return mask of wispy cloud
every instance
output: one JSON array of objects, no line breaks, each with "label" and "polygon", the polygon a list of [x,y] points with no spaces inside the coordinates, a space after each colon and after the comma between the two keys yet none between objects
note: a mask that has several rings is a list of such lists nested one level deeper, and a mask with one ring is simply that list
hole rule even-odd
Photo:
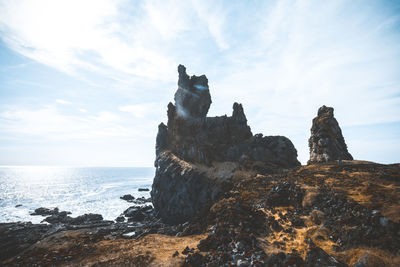
[{"label": "wispy cloud", "polygon": [[123,106],[119,108],[120,111],[127,112],[133,116],[137,118],[142,118],[149,117],[152,115],[158,114],[162,114],[165,109],[162,103],[143,103],[141,104]]},{"label": "wispy cloud", "polygon": [[71,102],[64,100],[60,99],[56,99],[56,102],[60,104],[66,105],[73,104]]},{"label": "wispy cloud", "polygon": [[[71,105],[52,105],[40,108],[27,107],[11,109],[1,106],[2,118],[8,122],[1,128],[21,132],[65,136],[91,136],[92,140],[98,136],[118,136],[124,138],[144,136],[161,118],[165,118],[165,105],[172,99],[176,84],[176,67],[179,62],[185,64],[190,74],[206,74],[209,80],[213,102],[209,115],[229,114],[234,101],[242,102],[253,132],[287,135],[293,140],[303,163],[308,157],[307,140],[312,119],[318,107],[324,104],[335,107],[335,114],[344,129],[358,125],[399,122],[400,105],[400,6],[392,1],[384,1],[363,3],[355,1],[208,1],[149,0],[145,1],[111,0],[25,1],[0,1],[0,37],[9,48],[28,58],[79,78],[88,85],[97,87],[90,92],[83,86],[69,87],[68,93],[54,94],[55,103]],[[49,92],[53,86],[35,84],[20,74],[20,83],[28,88],[33,87]],[[365,149],[355,142],[348,145],[356,158],[364,153]],[[153,141],[146,143],[149,150],[153,149]],[[67,113],[69,107],[79,114]],[[144,126],[135,129],[129,123]],[[43,121],[52,122],[47,127]]]}]

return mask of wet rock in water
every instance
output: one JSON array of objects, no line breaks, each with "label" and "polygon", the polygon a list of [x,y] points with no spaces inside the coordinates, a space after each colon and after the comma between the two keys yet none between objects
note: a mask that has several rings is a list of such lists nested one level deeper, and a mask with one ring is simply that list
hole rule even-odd
[{"label": "wet rock in water", "polygon": [[150,189],[146,188],[138,188],[139,193],[140,192],[145,191],[150,191]]},{"label": "wet rock in water", "polygon": [[128,201],[133,200],[136,198],[134,197],[130,194],[127,194],[121,197],[120,198],[120,199]]},{"label": "wet rock in water", "polygon": [[150,203],[152,202],[152,199],[150,198],[141,197],[137,198],[138,199],[131,201],[127,201],[130,202],[137,204],[141,204]]},{"label": "wet rock in water", "polygon": [[150,213],[153,211],[153,207],[148,205],[146,206],[133,206],[124,211],[124,216],[128,218],[128,222],[140,222],[146,219],[146,218],[150,219],[151,215]]},{"label": "wet rock in water", "polygon": [[[38,215],[45,216],[57,214],[59,213],[59,209],[57,207],[53,209],[46,208],[42,207],[35,209],[35,211],[29,215],[34,215],[32,216]],[[70,215],[70,212],[69,213]]]},{"label": "wet rock in water", "polygon": [[75,218],[66,215],[69,213],[63,212],[59,212],[61,213],[51,215],[51,216],[45,218],[44,221],[54,224],[59,223],[71,225],[92,224],[100,222],[104,221],[102,215],[98,214],[93,214],[91,213],[82,215]]},{"label": "wet rock in water", "polygon": [[77,217],[76,218],[72,218],[71,223],[72,224],[89,224],[91,223],[103,221],[103,219],[102,215],[98,214],[94,214],[90,213],[89,214],[85,214]]},{"label": "wet rock in water", "polygon": [[206,117],[211,101],[207,77],[205,75],[188,77],[185,66],[179,65],[178,70],[179,75],[178,89],[175,95],[175,105],[169,102],[167,111],[168,119],[167,125],[161,123],[158,128],[156,143],[156,174],[153,182],[151,194],[154,207],[157,213],[165,222],[177,224],[190,220],[208,210],[211,205],[220,198],[222,194],[231,188],[231,180],[234,175],[241,167],[266,171],[276,168],[292,168],[300,165],[297,159],[297,152],[291,141],[287,138],[282,136],[265,136],[261,134],[253,135],[247,121],[242,105],[234,102],[232,116]]},{"label": "wet rock in water", "polygon": [[334,117],[334,109],[331,107],[321,106],[318,111],[318,116],[314,118],[311,130],[311,137],[309,138],[310,158],[307,164],[314,163],[320,163],[333,161],[338,160],[353,160],[353,158],[348,151],[342,132],[337,121]]},{"label": "wet rock in water", "polygon": [[43,221],[45,221],[52,224],[59,223],[67,223],[71,217],[67,216],[67,213],[65,212],[59,212],[61,213],[51,215],[51,216],[46,217]]}]

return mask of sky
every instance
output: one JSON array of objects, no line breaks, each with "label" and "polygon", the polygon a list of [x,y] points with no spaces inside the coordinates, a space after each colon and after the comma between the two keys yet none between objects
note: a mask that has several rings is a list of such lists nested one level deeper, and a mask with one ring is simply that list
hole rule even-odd
[{"label": "sky", "polygon": [[0,165],[135,166],[152,166],[155,158],[155,141],[158,123],[167,121],[166,110],[177,88],[177,64],[185,65],[190,76],[204,74],[208,77],[212,101],[208,116],[231,114],[233,102],[242,103],[252,132],[267,135],[283,135],[291,139],[297,150],[301,162],[305,165],[309,157],[308,141],[312,121],[321,105],[333,106],[351,155],[356,159],[387,163],[400,162],[400,1],[344,1],[340,0],[324,1],[283,1],[229,0],[225,1],[193,0],[184,1],[72,0],[0,0]]}]

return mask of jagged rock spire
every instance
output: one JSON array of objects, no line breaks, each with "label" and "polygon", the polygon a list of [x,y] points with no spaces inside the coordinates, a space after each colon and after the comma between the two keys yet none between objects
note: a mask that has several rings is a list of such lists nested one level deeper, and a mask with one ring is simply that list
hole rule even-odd
[{"label": "jagged rock spire", "polygon": [[334,117],[334,109],[331,107],[327,107],[324,105],[318,109],[318,116],[313,119],[313,124],[311,130],[311,137],[309,138],[310,158],[308,163],[320,163],[332,161],[337,160],[352,160],[353,158],[348,151],[342,132],[337,121]]},{"label": "jagged rock spire", "polygon": [[179,64],[178,69],[179,76],[178,85],[178,89],[174,96],[177,114],[181,117],[188,118],[201,118],[206,117],[208,111],[211,104],[211,96],[209,91],[208,80],[205,75],[197,76],[194,75],[190,77],[187,75],[185,66]]}]

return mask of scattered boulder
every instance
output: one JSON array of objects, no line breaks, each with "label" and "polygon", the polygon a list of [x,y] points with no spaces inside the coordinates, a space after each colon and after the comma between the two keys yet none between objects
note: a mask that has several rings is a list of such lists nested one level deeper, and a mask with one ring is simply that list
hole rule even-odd
[{"label": "scattered boulder", "polygon": [[[53,209],[46,208],[42,207],[35,209],[34,213],[29,214],[34,216],[37,215],[46,216],[51,215],[55,215],[59,213],[59,209],[57,207]],[[68,212],[66,213],[70,214],[72,213]]]},{"label": "scattered boulder", "polygon": [[134,200],[136,198],[134,197],[130,194],[127,194],[121,197],[120,198],[120,199],[128,201]]},{"label": "scattered boulder", "polygon": [[311,137],[309,138],[310,158],[307,164],[316,163],[320,163],[333,161],[338,160],[353,160],[353,158],[347,149],[347,146],[338,123],[334,116],[334,109],[331,107],[321,106],[318,111],[318,116],[314,118],[311,130]]},{"label": "scattered boulder", "polygon": [[150,189],[148,188],[138,188],[138,191],[141,192],[146,191],[150,191]]},{"label": "scattered boulder", "polygon": [[102,215],[98,214],[94,214],[90,213],[89,214],[85,214],[71,219],[71,224],[89,224],[91,223],[103,221],[103,219]]},{"label": "scattered boulder", "polygon": [[61,213],[51,215],[51,216],[45,218],[44,221],[45,221],[52,224],[60,223],[70,225],[74,225],[91,224],[100,222],[104,221],[102,215],[98,214],[93,214],[91,213],[82,215],[75,218],[69,216],[68,217],[66,212],[59,212]]},{"label": "scattered boulder", "polygon": [[145,205],[147,206],[134,206],[130,207],[126,210],[123,213],[124,216],[128,218],[128,222],[140,222],[146,219],[148,219],[150,220],[152,216],[151,215],[150,213],[153,211],[153,207],[149,205]]}]

